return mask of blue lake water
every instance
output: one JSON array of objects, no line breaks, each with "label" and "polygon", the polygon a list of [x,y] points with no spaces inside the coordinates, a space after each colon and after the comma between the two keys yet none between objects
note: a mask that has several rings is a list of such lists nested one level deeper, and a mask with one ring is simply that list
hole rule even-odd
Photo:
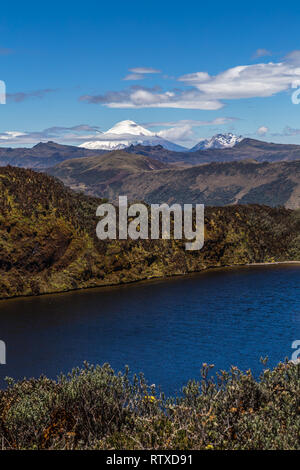
[{"label": "blue lake water", "polygon": [[0,339],[6,341],[7,353],[7,365],[0,365],[0,380],[3,387],[5,375],[18,378],[46,375],[55,378],[61,371],[66,372],[86,360],[95,364],[110,363],[115,370],[123,370],[126,363],[134,373],[143,371],[149,383],[159,385],[168,394],[177,392],[191,378],[198,378],[202,363],[214,363],[216,369],[227,369],[233,364],[244,370],[251,368],[257,376],[262,369],[259,358],[269,356],[269,365],[274,365],[292,354],[291,343],[300,338],[300,265],[278,265],[273,266],[233,268],[213,270],[190,276],[113,288],[93,289],[62,294],[0,301]]}]

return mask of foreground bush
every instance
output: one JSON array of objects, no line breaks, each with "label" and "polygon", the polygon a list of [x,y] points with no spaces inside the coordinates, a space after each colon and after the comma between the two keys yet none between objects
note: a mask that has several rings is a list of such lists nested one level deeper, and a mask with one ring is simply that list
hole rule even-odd
[{"label": "foreground bush", "polygon": [[43,377],[15,383],[9,378],[7,390],[0,391],[0,444],[3,449],[283,449],[300,449],[300,405],[299,366],[291,363],[280,363],[274,370],[265,369],[259,381],[255,380],[250,371],[243,373],[233,366],[229,372],[222,371],[211,379],[210,366],[203,365],[200,382],[192,381],[188,383],[180,397],[166,399],[163,394],[146,384],[142,375],[129,380],[128,372],[115,374],[109,365],[93,367],[86,364],[84,368],[74,370],[67,376],[61,376],[56,382]]}]

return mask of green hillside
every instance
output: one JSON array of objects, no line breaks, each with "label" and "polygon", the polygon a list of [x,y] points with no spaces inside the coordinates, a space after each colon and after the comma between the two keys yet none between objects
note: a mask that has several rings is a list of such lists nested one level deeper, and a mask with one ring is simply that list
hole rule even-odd
[{"label": "green hillside", "polygon": [[0,298],[64,291],[71,289],[118,284],[157,277],[164,277],[199,271],[208,267],[269,261],[300,260],[300,213],[282,208],[276,209],[256,205],[206,208],[205,219],[205,245],[201,251],[186,252],[182,240],[102,241],[97,239],[95,230],[98,220],[95,215],[97,207],[101,200],[73,192],[53,177],[33,171],[11,167],[1,167],[0,172]]}]

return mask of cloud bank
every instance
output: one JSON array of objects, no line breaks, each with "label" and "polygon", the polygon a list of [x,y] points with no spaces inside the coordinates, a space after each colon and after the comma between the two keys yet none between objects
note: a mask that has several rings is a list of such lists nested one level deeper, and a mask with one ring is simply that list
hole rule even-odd
[{"label": "cloud bank", "polygon": [[[164,90],[159,87],[152,88],[133,86],[121,91],[110,91],[103,94],[81,96],[80,100],[92,104],[100,104],[110,108],[176,108],[210,110],[217,110],[223,107],[225,100],[234,100],[252,98],[262,98],[269,97],[290,89],[295,81],[300,79],[300,50],[291,51],[281,62],[272,62],[238,66],[230,68],[215,75],[211,75],[205,71],[200,71],[183,75],[176,79],[183,87],[169,90]],[[160,73],[157,69],[137,68],[130,69],[131,75],[124,78],[135,80],[143,77],[147,73]],[[270,52],[264,49],[258,49],[257,53],[260,58]]]},{"label": "cloud bank", "polygon": [[80,101],[86,101],[87,103],[100,104],[104,105],[110,108],[175,108],[192,109],[215,110],[220,109],[223,105],[217,100],[207,97],[203,94],[195,90],[182,90],[176,89],[164,92],[153,88],[141,87],[134,86],[122,91],[111,91],[101,95],[85,95],[80,97]]},{"label": "cloud bank", "polygon": [[[28,146],[33,145],[39,142],[55,141],[64,144],[72,144],[79,145],[87,141],[115,141],[132,139],[132,134],[104,134],[98,126],[93,126],[85,124],[78,125],[69,127],[55,126],[39,131],[33,131],[27,132],[11,130],[0,133],[0,145],[10,146]],[[199,139],[194,133],[194,129],[206,126],[217,126],[226,124],[235,121],[235,118],[229,117],[221,117],[208,121],[184,120],[165,122],[154,122],[141,124],[147,129],[158,128],[153,134],[179,144],[186,144],[194,145]]]},{"label": "cloud bank", "polygon": [[269,56],[273,55],[272,54],[272,52],[268,50],[263,48],[258,48],[260,49],[257,49],[253,56],[255,58],[259,58]]},{"label": "cloud bank", "polygon": [[16,146],[25,145],[33,145],[39,142],[46,142],[50,140],[54,140],[60,143],[70,143],[79,144],[93,136],[96,138],[96,136],[100,137],[102,133],[98,126],[92,126],[85,124],[81,124],[70,127],[65,127],[55,126],[39,131],[7,131],[0,133],[0,143],[3,142],[3,144]]},{"label": "cloud bank", "polygon": [[136,67],[134,68],[130,68],[129,70],[130,74],[126,75],[123,79],[123,80],[128,81],[142,80],[149,74],[160,74],[161,72],[160,70],[152,68],[153,67]]},{"label": "cloud bank", "polygon": [[44,89],[27,92],[7,93],[6,98],[7,96],[7,101],[10,102],[19,103],[31,98],[39,98],[39,99],[43,98],[48,94],[54,92],[58,90],[48,88],[50,89]]}]

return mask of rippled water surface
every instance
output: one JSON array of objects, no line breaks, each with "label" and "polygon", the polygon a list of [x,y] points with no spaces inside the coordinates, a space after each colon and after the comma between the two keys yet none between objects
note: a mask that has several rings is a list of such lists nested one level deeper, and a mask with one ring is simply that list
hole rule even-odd
[{"label": "rippled water surface", "polygon": [[0,365],[1,386],[6,375],[20,378],[45,374],[54,378],[61,371],[66,372],[86,360],[92,363],[109,362],[116,370],[123,369],[127,363],[134,372],[143,371],[149,382],[159,385],[168,393],[179,391],[189,378],[197,378],[202,363],[214,363],[217,369],[227,369],[233,364],[244,370],[251,368],[257,375],[262,368],[258,358],[269,356],[269,364],[273,365],[292,354],[291,343],[300,337],[300,265],[280,265],[272,266],[214,270],[196,275],[164,281],[143,283],[123,287],[80,291],[64,294],[0,301],[0,338],[7,344],[7,366]]}]

